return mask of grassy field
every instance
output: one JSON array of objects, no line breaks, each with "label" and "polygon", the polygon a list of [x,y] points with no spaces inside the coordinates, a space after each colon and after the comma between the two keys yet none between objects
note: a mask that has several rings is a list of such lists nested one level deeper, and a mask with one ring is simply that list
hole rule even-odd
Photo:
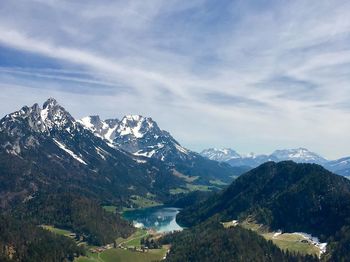
[{"label": "grassy field", "polygon": [[186,188],[190,191],[210,191],[210,187],[209,186],[199,185],[190,184],[186,184]]},{"label": "grassy field", "polygon": [[211,187],[210,186],[200,185],[191,184],[187,183],[186,186],[187,187],[182,187],[171,189],[169,190],[170,194],[175,194],[186,193],[196,191],[211,191]]},{"label": "grassy field", "polygon": [[171,189],[170,188],[169,193],[173,195],[184,193],[188,193],[189,191],[189,190],[181,188],[173,188],[175,189]]},{"label": "grassy field", "polygon": [[151,250],[146,253],[136,252],[127,250],[119,249],[110,249],[103,252],[99,254],[90,254],[89,257],[82,257],[75,259],[75,262],[143,262],[160,261],[165,255],[168,249],[164,248],[163,249]]},{"label": "grassy field", "polygon": [[74,233],[68,230],[62,229],[61,229],[48,225],[41,225],[42,228],[50,231],[57,234],[65,236],[70,236],[68,235],[72,234]]},{"label": "grassy field", "polygon": [[141,245],[141,239],[147,236],[148,234],[147,230],[141,229],[137,229],[137,231],[126,239],[120,238],[117,239],[117,244],[121,244],[124,246],[129,247],[131,246],[136,247],[140,247]]},{"label": "grassy field", "polygon": [[217,180],[210,180],[209,182],[213,185],[220,186],[224,186],[228,184],[220,180],[216,179]]},{"label": "grassy field", "polygon": [[181,173],[176,170],[173,170],[173,175],[178,177],[182,179],[186,182],[188,183],[192,183],[193,182],[199,178],[199,176],[192,176],[194,177],[187,176]]},{"label": "grassy field", "polygon": [[162,203],[158,202],[151,198],[153,197],[151,195],[149,198],[141,197],[143,196],[133,195],[132,197],[131,195],[131,200],[138,208],[142,208],[151,207],[162,205]]},{"label": "grassy field", "polygon": [[306,242],[304,237],[298,234],[294,233],[290,233],[276,234],[276,232],[269,232],[267,228],[263,226],[253,222],[249,221],[245,221],[239,224],[245,228],[252,230],[263,236],[265,239],[270,240],[280,248],[283,250],[287,250],[295,252],[298,252],[302,254],[310,254],[318,256],[320,252],[319,248],[318,248],[311,243],[307,241]]},{"label": "grassy field", "polygon": [[[119,262],[117,261],[126,262],[143,262],[160,261],[165,255],[167,251],[167,247],[160,249],[150,250],[144,253],[128,250],[117,248],[110,249],[98,254],[94,253],[88,252],[86,257],[82,257],[75,259],[75,262]],[[138,229],[136,232],[126,239],[120,238],[117,239],[117,244],[121,244],[126,247],[134,247],[139,248],[141,245],[141,239],[147,236],[148,232],[143,229]]]},{"label": "grassy field", "polygon": [[129,262],[144,262],[159,261],[163,258],[166,253],[166,249],[152,250],[148,251],[150,252],[145,253],[129,251],[130,250],[115,249],[111,249],[102,253],[100,256],[101,259],[106,262],[118,261]]}]

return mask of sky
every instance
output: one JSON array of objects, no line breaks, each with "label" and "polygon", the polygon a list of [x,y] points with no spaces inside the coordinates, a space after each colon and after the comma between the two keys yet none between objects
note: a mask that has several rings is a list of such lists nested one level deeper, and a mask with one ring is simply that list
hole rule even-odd
[{"label": "sky", "polygon": [[99,115],[103,118],[119,118],[127,114],[139,114],[152,117],[162,129],[169,131],[183,146],[198,151],[210,147],[230,147],[242,153],[270,153],[276,149],[305,147],[330,159],[350,155],[350,1],[342,0],[239,0],[206,1],[202,0],[183,1],[177,0],[101,1],[81,0],[0,0],[0,112],[1,116],[37,102],[41,104],[49,97],[54,97],[77,119],[89,115]]}]

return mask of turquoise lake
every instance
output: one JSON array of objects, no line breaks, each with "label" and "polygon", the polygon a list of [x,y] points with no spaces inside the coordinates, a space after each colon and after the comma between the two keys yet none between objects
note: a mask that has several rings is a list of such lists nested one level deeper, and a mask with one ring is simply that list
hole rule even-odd
[{"label": "turquoise lake", "polygon": [[159,207],[146,208],[123,212],[123,217],[128,220],[133,222],[134,226],[142,228],[153,229],[159,232],[169,232],[177,230],[182,230],[182,227],[176,223],[176,216],[179,212],[179,208],[159,206]]}]

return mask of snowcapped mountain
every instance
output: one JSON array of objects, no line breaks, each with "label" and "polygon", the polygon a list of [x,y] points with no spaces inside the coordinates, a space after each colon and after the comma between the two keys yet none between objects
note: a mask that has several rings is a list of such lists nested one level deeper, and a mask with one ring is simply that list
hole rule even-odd
[{"label": "snowcapped mountain", "polygon": [[330,161],[327,163],[325,165],[326,168],[335,173],[341,175],[348,177],[350,177],[350,157],[346,157],[336,160]]},{"label": "snowcapped mountain", "polygon": [[[7,151],[18,156],[22,150],[28,150],[42,147],[44,142],[53,144],[60,149],[60,153],[68,154],[70,157],[87,166],[97,161],[104,160],[110,156],[110,147],[106,146],[105,143],[89,132],[66,111],[63,107],[59,105],[55,99],[51,98],[43,104],[42,110],[39,105],[35,104],[31,107],[24,106],[21,110],[5,116],[0,122],[0,132],[7,135],[8,139],[3,146]],[[84,140],[89,141],[90,145],[87,145]]]},{"label": "snowcapped mountain", "polygon": [[[227,163],[234,167],[247,167],[254,168],[266,162],[271,161],[278,162],[287,160],[291,160],[298,163],[313,163],[318,164],[323,166],[334,173],[348,177],[350,177],[350,157],[346,157],[336,160],[330,161],[315,153],[305,148],[288,149],[278,150],[269,155],[260,155],[252,153],[246,155],[242,155],[238,154],[235,150],[226,148],[224,149],[207,149],[202,151],[201,155],[207,158]],[[232,153],[232,157],[230,157]]]},{"label": "snowcapped mountain", "polygon": [[183,147],[166,131],[160,129],[157,124],[152,118],[135,115],[129,115],[122,118],[116,131],[116,135],[113,140],[116,145],[133,154],[140,156],[150,157],[158,159],[162,161],[172,161],[180,159],[185,160],[190,160],[193,156],[187,149]]},{"label": "snowcapped mountain", "polygon": [[271,155],[262,155],[251,153],[245,155],[241,155],[232,149],[226,149],[207,149],[202,151],[200,155],[219,161],[224,161],[229,163],[233,166],[248,166],[255,167],[265,162],[272,161],[277,161],[291,160],[295,162],[302,163],[313,163],[322,164],[327,162],[327,160],[319,155],[308,150],[304,148],[291,149],[279,150],[274,151]]},{"label": "snowcapped mountain", "polygon": [[162,161],[173,161],[179,159],[187,160],[193,158],[195,153],[191,152],[182,146],[166,131],[160,129],[155,121],[151,118],[138,115],[127,115],[122,118],[121,121],[115,120],[111,123],[111,120],[101,121],[98,116],[92,116],[83,118],[79,122],[97,135],[102,137],[122,149],[137,156],[141,156],[158,159]]},{"label": "snowcapped mountain", "polygon": [[180,188],[185,192],[191,191],[194,185],[215,186],[209,181],[230,183],[236,176],[242,173],[242,169],[232,167],[228,164],[212,161],[184,148],[167,132],[160,129],[156,123],[150,118],[132,115],[123,117],[120,121],[116,119],[102,120],[97,116],[89,117],[78,121],[51,97],[40,107],[37,103],[30,107],[26,106],[15,112],[7,115],[0,120],[0,206],[9,205],[14,201],[21,201],[40,192],[72,191],[98,199],[103,202],[122,202],[127,205],[132,204],[129,196],[134,195],[147,198],[151,193],[157,201],[164,201],[171,198],[171,190]]},{"label": "snowcapped mountain", "polygon": [[235,150],[228,148],[219,149],[215,148],[211,148],[203,150],[200,154],[202,154],[201,155],[208,158],[212,160],[219,161],[227,161],[233,159],[241,158],[241,157]]},{"label": "snowcapped mountain", "polygon": [[275,151],[270,155],[275,157],[281,161],[286,160],[291,160],[298,163],[312,163],[323,164],[327,162],[328,161],[324,158],[313,152],[312,152],[305,148],[296,148],[298,149],[293,149],[277,150]]},{"label": "snowcapped mountain", "polygon": [[201,155],[210,159],[215,160],[221,162],[226,162],[235,167],[256,167],[263,163],[267,162],[268,161],[275,161],[279,160],[276,157],[268,155],[258,155],[254,153],[245,154],[240,154],[238,153],[234,150],[230,148],[217,149],[215,148],[209,148],[211,149],[206,149],[204,150],[200,153]]},{"label": "snowcapped mountain", "polygon": [[116,121],[111,125],[107,126],[106,121],[101,121],[99,117],[86,117],[79,121],[89,130],[108,141],[110,145],[128,152],[138,157],[144,157],[153,160],[155,159],[160,161],[172,171],[174,175],[185,179],[186,176],[197,177],[195,183],[207,183],[216,179],[220,179],[226,182],[230,181],[233,177],[242,173],[247,169],[237,168],[233,168],[229,165],[225,163],[220,163],[208,159],[195,152],[189,150],[180,145],[167,131],[160,129],[157,123],[151,118],[138,115],[126,115],[120,121]]}]

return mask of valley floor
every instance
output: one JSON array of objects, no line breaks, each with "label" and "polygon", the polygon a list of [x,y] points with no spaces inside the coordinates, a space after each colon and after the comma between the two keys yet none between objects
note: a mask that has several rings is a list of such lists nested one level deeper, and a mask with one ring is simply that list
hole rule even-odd
[{"label": "valley floor", "polygon": [[[76,259],[75,262],[116,262],[120,261],[127,262],[144,262],[159,261],[163,259],[166,255],[168,251],[169,247],[165,246],[159,249],[153,249],[142,251],[141,248],[141,239],[149,235],[151,232],[147,230],[142,229],[138,229],[135,233],[126,239],[120,238],[116,240],[117,248],[109,248],[100,252],[96,251],[100,247],[90,247],[86,257],[81,257]],[[93,249],[95,253],[91,252]]]},{"label": "valley floor", "polygon": [[[141,248],[141,239],[148,236],[150,234],[154,235],[156,233],[150,230],[138,229],[137,231],[126,239],[120,238],[116,239],[116,248],[113,248],[114,244],[110,244],[102,247],[89,246],[84,242],[77,241],[78,245],[85,245],[87,250],[86,256],[77,258],[76,257],[75,262],[116,262],[120,261],[127,262],[145,262],[158,261],[163,260],[169,250],[169,246],[164,246],[159,249],[153,249],[142,251]],[[75,235],[73,232],[66,230],[47,225],[42,225],[41,227],[57,234],[65,236],[74,239]]]}]

